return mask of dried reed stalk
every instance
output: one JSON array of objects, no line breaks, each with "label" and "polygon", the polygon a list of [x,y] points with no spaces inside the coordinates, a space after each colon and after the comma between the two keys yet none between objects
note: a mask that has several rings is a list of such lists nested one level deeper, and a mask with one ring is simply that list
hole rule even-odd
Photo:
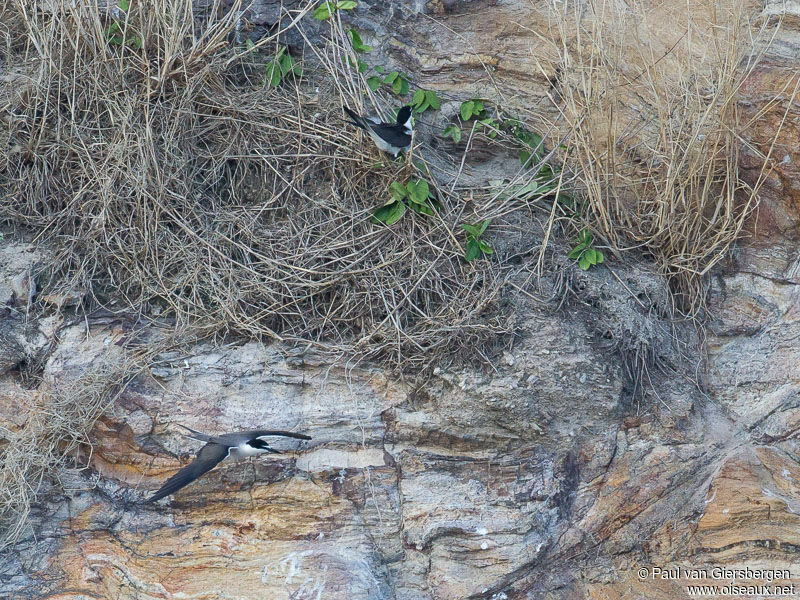
[{"label": "dried reed stalk", "polygon": [[560,76],[558,89],[560,106],[571,130],[567,163],[574,169],[586,199],[586,223],[615,250],[637,247],[654,256],[670,279],[679,309],[697,316],[704,306],[704,275],[724,257],[758,203],[758,193],[771,165],[769,152],[761,155],[764,166],[757,181],[748,184],[739,174],[739,155],[748,124],[742,121],[738,104],[742,84],[758,63],[768,43],[763,32],[752,31],[743,1],[713,2],[689,10],[683,5],[593,0],[552,5],[557,18],[554,27],[561,45],[554,45]]},{"label": "dried reed stalk", "polygon": [[438,189],[444,208],[435,219],[409,215],[390,229],[370,223],[371,212],[389,198],[388,185],[414,177],[414,166],[389,160],[342,123],[342,104],[358,105],[366,85],[346,60],[352,50],[341,22],[334,19],[325,44],[315,47],[302,79],[286,78],[276,89],[262,85],[266,64],[279,49],[279,33],[292,27],[303,33],[313,3],[286,14],[275,34],[258,42],[258,55],[236,44],[241,2],[222,13],[216,3],[207,13],[197,14],[190,0],[132,3],[122,22],[125,43],[110,44],[106,32],[113,18],[95,3],[63,3],[54,11],[49,2],[15,0],[6,7],[5,21],[14,29],[11,59],[36,82],[11,111],[11,144],[20,147],[8,160],[0,218],[31,227],[58,252],[48,271],[47,292],[76,288],[93,292],[98,300],[122,297],[134,310],[174,315],[179,328],[190,325],[211,334],[239,333],[258,338],[309,342],[327,350],[417,367],[445,353],[471,348],[510,330],[497,302],[506,276],[502,268],[477,268],[465,263],[456,234],[464,207],[455,195]]}]

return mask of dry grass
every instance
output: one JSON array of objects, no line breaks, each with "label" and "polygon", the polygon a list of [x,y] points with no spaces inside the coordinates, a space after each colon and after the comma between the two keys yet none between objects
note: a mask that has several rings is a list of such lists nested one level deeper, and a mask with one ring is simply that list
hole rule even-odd
[{"label": "dry grass", "polygon": [[[554,4],[555,24],[554,63],[560,75],[555,100],[570,127],[568,163],[575,171],[587,202],[586,221],[615,251],[634,247],[652,255],[670,280],[678,308],[696,317],[704,306],[704,276],[724,257],[758,203],[758,194],[771,165],[770,156],[750,147],[764,162],[758,180],[747,183],[739,175],[739,154],[752,121],[743,123],[738,103],[743,83],[753,71],[769,41],[746,20],[747,7],[743,1],[711,2],[688,10],[685,4],[625,2],[594,0],[587,3]],[[761,114],[774,108],[775,102],[766,105]]]},{"label": "dry grass", "polygon": [[27,421],[19,432],[2,431],[2,437],[9,441],[0,454],[0,552],[14,543],[24,533],[28,515],[44,481],[58,476],[60,468],[73,466],[69,459],[81,444],[90,444],[89,434],[97,419],[110,407],[138,369],[137,361],[114,356],[103,363],[90,365],[82,375],[74,380],[43,383],[32,396],[30,405],[26,407]]},{"label": "dry grass", "polygon": [[287,14],[275,34],[258,42],[259,54],[248,54],[228,42],[236,36],[239,1],[223,16],[216,6],[205,15],[194,14],[191,1],[154,0],[141,12],[134,3],[122,26],[127,36],[144,39],[143,48],[109,44],[103,32],[111,20],[92,2],[49,11],[47,2],[11,2],[3,18],[13,31],[10,58],[33,82],[9,112],[13,153],[9,158],[1,218],[33,228],[59,252],[49,272],[49,292],[89,290],[99,299],[121,296],[134,310],[175,315],[179,326],[190,324],[211,334],[233,332],[261,338],[310,342],[334,351],[416,367],[442,353],[475,346],[509,329],[496,305],[505,275],[502,268],[476,268],[465,263],[457,232],[465,206],[447,190],[438,189],[444,208],[437,218],[406,217],[390,229],[370,223],[371,212],[388,199],[388,184],[414,176],[415,166],[387,160],[341,122],[342,104],[359,105],[364,83],[345,62],[349,48],[340,22],[334,21],[327,44],[314,48],[301,81],[286,80],[277,88],[263,87],[264,63],[276,53],[279,33],[291,27],[302,32],[312,5]]},{"label": "dry grass", "polygon": [[[482,216],[472,212],[486,203],[465,204],[459,194],[486,198],[488,193],[458,186],[457,163],[422,167],[444,207],[434,219],[409,215],[390,229],[370,223],[371,212],[388,198],[389,183],[421,175],[410,162],[391,162],[342,123],[342,104],[362,108],[364,81],[346,64],[349,47],[341,21],[333,20],[324,45],[311,46],[302,80],[286,79],[277,89],[263,86],[265,64],[277,53],[280,35],[291,27],[301,32],[311,4],[288,14],[272,35],[259,41],[257,55],[231,42],[238,35],[240,2],[224,13],[217,4],[200,16],[189,0],[136,3],[122,18],[124,36],[144,44],[111,44],[105,32],[114,19],[94,2],[60,3],[14,0],[0,6],[0,19],[6,38],[4,71],[14,77],[14,92],[0,96],[0,115],[10,151],[0,166],[0,220],[32,230],[56,255],[38,277],[43,296],[86,296],[88,302],[115,302],[114,309],[158,316],[195,336],[237,333],[257,338],[299,341],[351,356],[389,360],[396,365],[418,366],[462,348],[479,357],[483,343],[512,330],[499,301],[511,268],[496,263],[465,264],[457,224],[484,216],[501,218],[528,204],[526,199],[495,197]],[[71,382],[39,386],[22,431],[2,433],[9,440],[0,457],[0,548],[19,538],[42,482],[58,472],[102,415],[145,359],[108,363]],[[451,169],[449,189],[438,186],[427,169]]]},{"label": "dry grass", "polygon": [[[475,353],[485,341],[512,330],[500,301],[513,271],[501,261],[468,266],[464,261],[458,224],[489,217],[499,222],[519,212],[532,212],[531,201],[508,192],[531,181],[537,170],[520,170],[508,185],[492,191],[459,186],[463,162],[432,161],[422,153],[443,208],[436,218],[407,217],[390,229],[370,224],[369,214],[387,198],[390,182],[419,176],[416,166],[388,161],[341,123],[343,103],[360,108],[365,84],[347,64],[349,48],[341,21],[333,20],[324,45],[309,44],[304,77],[271,89],[261,85],[266,63],[278,50],[281,34],[291,27],[303,34],[311,4],[289,13],[254,55],[235,45],[241,1],[224,14],[217,3],[201,16],[188,0],[135,3],[123,22],[124,35],[144,41],[142,47],[110,44],[104,31],[113,19],[93,2],[62,3],[10,0],[0,8],[6,66],[16,89],[0,97],[0,111],[10,152],[0,164],[0,219],[31,228],[58,253],[50,266],[45,293],[90,292],[96,300],[121,299],[131,310],[173,316],[179,329],[189,325],[208,334],[234,332],[264,339],[300,341],[334,351],[416,367],[461,348]],[[690,14],[675,6],[674,45],[659,46],[654,17],[640,4],[596,0],[582,13],[560,12],[554,54],[561,75],[554,100],[567,124],[567,156],[586,195],[586,223],[615,250],[636,246],[654,255],[671,279],[681,307],[693,315],[703,307],[702,277],[724,256],[755,206],[770,157],[758,181],[747,184],[738,175],[738,155],[748,123],[741,123],[736,103],[742,82],[757,60],[738,1],[709,14]],[[42,388],[31,405],[27,424],[0,455],[0,547],[20,535],[39,486],[74,451],[135,369],[129,366],[100,368],[69,384]],[[530,231],[521,226],[507,257],[531,256]],[[554,202],[544,243],[562,215]]]}]

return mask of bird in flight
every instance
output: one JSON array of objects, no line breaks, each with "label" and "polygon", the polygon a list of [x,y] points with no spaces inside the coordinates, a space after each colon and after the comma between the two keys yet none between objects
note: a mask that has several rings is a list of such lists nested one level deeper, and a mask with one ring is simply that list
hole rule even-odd
[{"label": "bird in flight", "polygon": [[182,425],[180,426],[192,433],[188,437],[201,441],[207,442],[200,450],[194,460],[167,480],[158,491],[146,501],[152,503],[174,493],[209,471],[224,459],[230,456],[236,459],[259,455],[265,453],[283,454],[270,446],[266,439],[273,436],[279,436],[305,440],[311,440],[310,436],[298,433],[276,430],[253,430],[230,433],[217,436],[213,436],[201,433]]},{"label": "bird in flight", "polygon": [[412,111],[410,106],[404,106],[398,111],[396,123],[384,123],[375,117],[365,118],[348,108],[344,107],[345,112],[353,120],[349,121],[355,126],[365,130],[380,150],[387,152],[396,157],[402,151],[408,151],[411,145],[412,133]]}]

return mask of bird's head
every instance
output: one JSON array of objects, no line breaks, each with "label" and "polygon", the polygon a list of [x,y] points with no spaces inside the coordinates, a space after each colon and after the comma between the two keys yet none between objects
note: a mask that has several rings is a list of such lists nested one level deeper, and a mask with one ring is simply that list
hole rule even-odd
[{"label": "bird's head", "polygon": [[408,105],[404,106],[398,111],[397,115],[396,124],[404,126],[407,130],[411,131],[412,127],[412,121],[411,123],[412,113],[412,107]]},{"label": "bird's head", "polygon": [[247,441],[247,445],[265,452],[275,453],[280,454],[281,452],[272,448],[265,440],[258,438]]}]

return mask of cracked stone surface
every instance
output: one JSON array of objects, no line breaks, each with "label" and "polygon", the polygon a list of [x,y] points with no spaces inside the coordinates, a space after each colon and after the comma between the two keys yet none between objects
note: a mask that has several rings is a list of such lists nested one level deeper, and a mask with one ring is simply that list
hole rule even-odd
[{"label": "cracked stone surface", "polygon": [[[795,99],[776,145],[779,161],[744,240],[709,278],[710,319],[701,330],[668,322],[666,284],[644,260],[573,274],[575,292],[564,308],[520,302],[519,333],[490,370],[440,367],[424,378],[400,378],[369,364],[351,365],[276,344],[201,345],[161,357],[135,379],[91,433],[93,449],[76,460],[89,468],[65,470],[59,482],[47,482],[21,542],[0,556],[0,596],[9,598],[282,599],[506,600],[520,598],[674,599],[686,597],[685,582],[653,577],[653,567],[789,569],[800,589],[800,447],[800,231],[798,109]],[[368,3],[352,15],[368,43],[427,85],[459,96],[481,94],[484,62],[492,65],[495,84],[521,105],[534,106],[547,85],[531,59],[544,3],[503,2]],[[25,314],[33,290],[25,274],[47,258],[10,235],[0,240],[0,424],[8,440],[25,425],[25,408],[48,388],[73,379],[117,350],[128,326],[113,318],[62,321],[56,315],[33,323]],[[310,442],[282,441],[286,454],[224,464],[156,506],[140,502],[197,452],[199,444],[181,436],[180,424],[211,433],[258,427],[292,429],[313,435]],[[793,76],[800,51],[798,8],[792,5],[766,61],[747,82],[741,110],[750,117]],[[646,344],[653,360],[643,395],[634,394],[625,342]],[[20,365],[39,361],[44,368],[41,389],[30,389],[19,377]],[[767,144],[778,125],[771,115],[754,130],[752,144]],[[278,3],[254,3],[263,27],[273,20]],[[779,4],[771,0],[752,9],[771,15]],[[754,170],[754,158],[744,153],[741,167]]]}]

